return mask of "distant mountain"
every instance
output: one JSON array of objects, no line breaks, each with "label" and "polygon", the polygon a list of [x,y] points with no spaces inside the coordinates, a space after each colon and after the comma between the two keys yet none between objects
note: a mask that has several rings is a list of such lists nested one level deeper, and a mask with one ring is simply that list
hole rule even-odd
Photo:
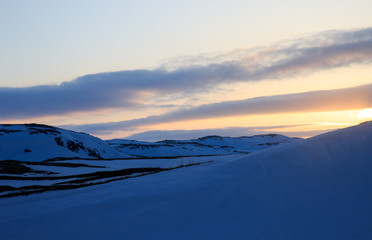
[{"label": "distant mountain", "polygon": [[118,150],[126,154],[135,156],[156,157],[183,156],[221,155],[248,153],[285,143],[289,143],[298,140],[297,138],[292,138],[281,135],[273,134],[268,134],[266,135],[258,135],[247,137],[234,137],[208,136],[196,139],[186,140],[167,140],[156,142],[147,142],[121,139],[107,140],[106,142]]},{"label": "distant mountain", "polygon": [[128,157],[126,155],[109,146],[109,145],[100,139],[84,133],[79,133],[46,125],[38,124],[2,124],[0,127],[0,160],[42,161],[53,158],[89,158],[94,159]]},{"label": "distant mountain", "polygon": [[213,135],[234,137],[247,136],[259,135],[271,133],[272,130],[275,129],[275,133],[280,134],[291,137],[300,137],[306,138],[341,128],[337,125],[336,128],[330,126],[330,129],[324,130],[309,130],[290,132],[283,129],[290,127],[294,127],[297,125],[278,125],[280,126],[262,127],[239,127],[217,128],[207,129],[185,130],[154,130],[137,133],[131,135],[124,138],[139,141],[146,141],[153,142],[160,141],[166,139],[171,139],[184,140],[200,138],[206,136]]}]

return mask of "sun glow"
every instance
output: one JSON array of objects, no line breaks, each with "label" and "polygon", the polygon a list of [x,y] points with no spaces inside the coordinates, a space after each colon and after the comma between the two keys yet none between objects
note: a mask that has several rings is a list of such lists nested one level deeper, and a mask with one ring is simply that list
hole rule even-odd
[{"label": "sun glow", "polygon": [[357,116],[358,116],[359,119],[372,119],[372,108],[369,108],[365,109],[359,112]]}]

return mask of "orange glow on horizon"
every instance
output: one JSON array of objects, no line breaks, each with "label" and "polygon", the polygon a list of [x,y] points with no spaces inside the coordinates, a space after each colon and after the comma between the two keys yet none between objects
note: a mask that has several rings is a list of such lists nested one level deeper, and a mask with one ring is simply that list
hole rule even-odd
[{"label": "orange glow on horizon", "polygon": [[[253,115],[249,116],[229,117],[184,121],[180,122],[164,123],[144,126],[128,131],[116,131],[115,133],[108,135],[95,135],[104,139],[121,138],[136,133],[154,130],[187,130],[210,129],[214,129],[232,127],[247,127],[251,128],[260,127],[267,127],[267,129],[261,130],[268,133],[289,133],[293,136],[296,136],[296,132],[301,133],[301,137],[311,137],[325,131],[333,130],[359,124],[361,121],[357,116],[360,110],[354,110],[352,111],[322,112],[310,113],[282,114]],[[279,128],[275,126],[280,126]]]},{"label": "orange glow on horizon", "polygon": [[360,111],[357,115],[358,118],[362,120],[371,119],[372,119],[372,108],[366,108],[368,109],[364,109]]}]

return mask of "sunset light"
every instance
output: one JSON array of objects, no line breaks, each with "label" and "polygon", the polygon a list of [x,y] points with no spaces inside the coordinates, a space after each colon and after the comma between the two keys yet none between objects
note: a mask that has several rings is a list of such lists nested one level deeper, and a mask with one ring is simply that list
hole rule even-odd
[{"label": "sunset light", "polygon": [[[371,110],[365,109],[372,94],[371,69],[372,21],[366,21],[370,18],[371,1],[346,2],[317,0],[305,2],[291,0],[283,2],[271,1],[152,1],[141,3],[126,1],[77,1],[74,7],[67,1],[36,1],[8,1],[0,6],[0,24],[4,30],[0,34],[1,59],[0,72],[0,122],[17,124],[35,122],[88,133],[103,139],[122,138],[149,131],[163,131],[218,129],[229,135],[233,134],[232,128],[263,128],[296,125],[294,129],[282,128],[274,131],[293,136],[313,136],[321,131],[325,131],[371,119]],[[309,125],[320,122],[333,123],[328,125]],[[317,12],[316,19],[311,13]]]},{"label": "sunset light", "polygon": [[357,116],[359,117],[357,118],[364,120],[368,119],[372,119],[372,108],[369,108],[365,109],[359,112]]},{"label": "sunset light", "polygon": [[0,239],[5,240],[103,240],[191,240],[285,239],[290,240],[372,240],[372,150],[372,0],[288,0],[284,1],[270,0],[150,0],[140,1],[118,0],[0,0]]}]

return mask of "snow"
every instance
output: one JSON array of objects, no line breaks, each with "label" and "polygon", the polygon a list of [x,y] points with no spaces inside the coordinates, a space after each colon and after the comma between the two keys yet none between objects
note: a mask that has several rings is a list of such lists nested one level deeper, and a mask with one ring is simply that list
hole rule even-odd
[{"label": "snow", "polygon": [[250,154],[241,159],[209,163],[90,187],[65,191],[48,192],[34,195],[0,199],[0,233],[3,239],[194,239],[299,239],[303,240],[324,239],[351,239],[366,240],[372,239],[372,189],[370,185],[372,181],[372,121],[364,124],[288,144],[277,146]]},{"label": "snow", "polygon": [[190,140],[184,140],[180,141],[172,140],[163,141],[155,143],[141,142],[131,140],[117,139],[105,141],[84,133],[80,133],[50,126],[38,124],[4,124],[0,126],[0,160],[36,161],[41,162],[45,160],[56,158],[86,158],[97,159],[104,158],[108,159],[117,158],[127,158],[131,156],[157,157],[180,156],[221,155],[247,153],[267,148],[277,144],[287,143],[295,141],[296,139],[280,135],[263,135],[248,137],[233,138],[213,136]]},{"label": "snow", "polygon": [[69,157],[92,158],[97,158],[101,157],[106,158],[111,158],[128,157],[128,156],[114,149],[100,139],[84,133],[79,133],[63,129],[45,125],[35,124],[8,124],[4,125],[0,125],[0,160],[41,161],[57,157]]},{"label": "snow", "polygon": [[[165,159],[160,158],[154,159],[126,159],[104,160],[78,159],[71,160],[55,161],[58,163],[62,163],[85,164],[92,167],[72,167],[62,166],[29,165],[26,163],[23,164],[35,171],[39,171],[52,172],[52,174],[38,173],[40,174],[35,173],[15,174],[0,174],[0,177],[5,176],[44,177],[54,177],[69,176],[93,173],[99,171],[111,171],[134,168],[161,168],[168,169],[193,164],[214,162],[215,161],[229,161],[240,158],[245,155],[231,155],[227,156],[209,156],[189,157],[185,157]],[[1,180],[0,182],[2,186],[20,187],[27,186],[38,185],[47,186],[55,184],[77,179],[77,178],[62,179],[64,178],[56,180]],[[8,193],[6,192],[0,193],[0,197],[4,194]],[[49,163],[54,163],[53,161],[49,161]]]},{"label": "snow", "polygon": [[217,156],[207,156],[189,157],[185,157],[165,159],[161,158],[151,159],[135,159],[115,160],[111,160],[107,161],[103,160],[95,160],[93,164],[91,160],[82,160],[84,159],[76,160],[67,160],[63,162],[69,163],[67,162],[75,163],[92,164],[95,166],[102,166],[113,170],[117,170],[125,168],[153,167],[172,168],[179,166],[197,163],[201,163],[213,161],[227,161],[232,159],[236,159],[243,158],[244,154],[239,155]]},{"label": "snow", "polygon": [[118,150],[126,154],[136,156],[154,157],[177,156],[190,156],[213,155],[224,155],[248,153],[278,145],[293,142],[299,139],[297,139],[275,134],[268,134],[266,135],[259,135],[248,137],[237,137],[233,138],[231,137],[209,136],[201,138],[188,140],[167,140],[156,142],[149,142],[120,139],[116,139],[105,141],[110,145],[114,147]]}]

